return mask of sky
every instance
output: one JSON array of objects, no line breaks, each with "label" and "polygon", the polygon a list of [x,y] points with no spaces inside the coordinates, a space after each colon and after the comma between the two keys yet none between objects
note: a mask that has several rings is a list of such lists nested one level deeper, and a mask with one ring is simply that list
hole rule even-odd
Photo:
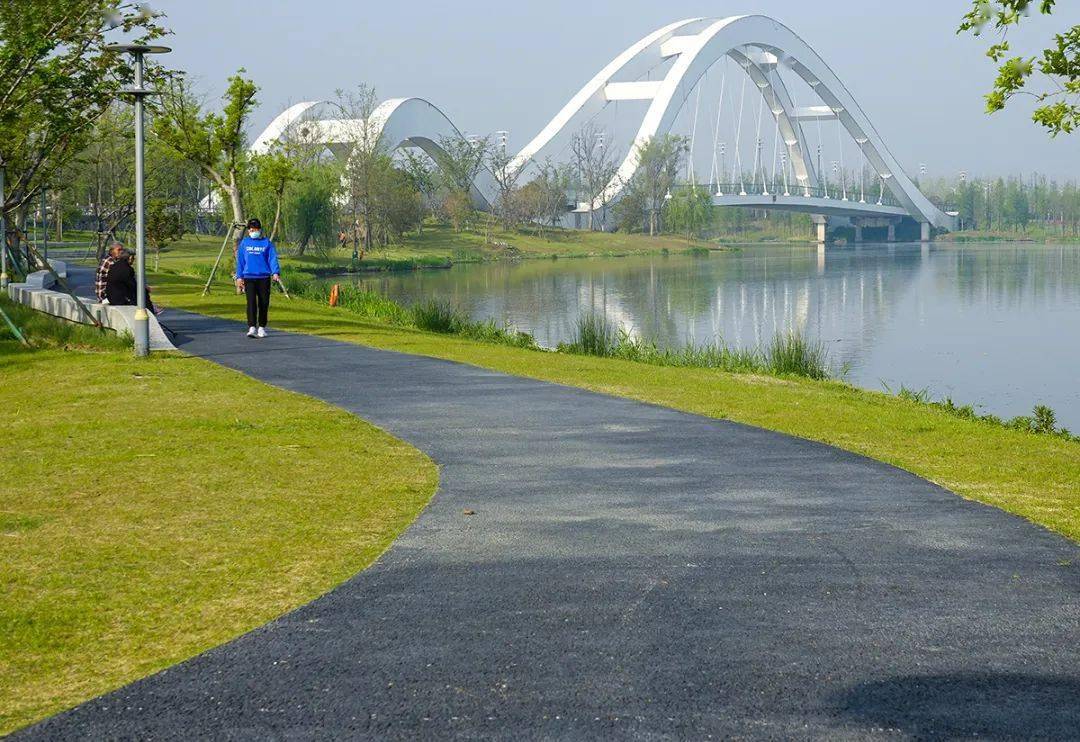
[{"label": "sky", "polygon": [[[1029,174],[1036,171],[1059,179],[1080,179],[1080,133],[1054,140],[1030,121],[1031,103],[1025,98],[1003,113],[986,116],[983,98],[995,75],[994,65],[983,55],[989,41],[954,33],[969,0],[762,0],[738,2],[691,0],[545,0],[538,2],[475,0],[394,2],[389,0],[151,0],[152,8],[165,12],[174,35],[164,42],[173,47],[168,64],[186,70],[211,103],[223,91],[225,78],[242,66],[260,87],[260,106],[251,125],[252,138],[290,102],[333,97],[335,91],[367,82],[382,98],[416,96],[435,102],[462,131],[483,133],[509,129],[512,150],[525,145],[585,82],[627,46],[658,27],[682,18],[759,13],[777,18],[814,47],[847,86],[903,166],[913,175],[924,162],[930,176]],[[1031,17],[1022,31],[1009,34],[1015,49],[1043,49],[1054,32],[1080,22],[1080,4],[1064,3],[1052,18]]]}]

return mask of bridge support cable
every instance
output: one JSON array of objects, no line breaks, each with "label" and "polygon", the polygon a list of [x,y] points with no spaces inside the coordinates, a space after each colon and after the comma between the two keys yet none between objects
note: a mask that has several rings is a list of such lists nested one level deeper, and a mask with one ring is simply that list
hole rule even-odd
[{"label": "bridge support cable", "polygon": [[720,182],[725,173],[722,172],[718,162],[719,137],[721,117],[726,87],[726,82],[728,63],[728,58],[726,55],[723,60],[723,70],[721,80],[721,85],[716,114],[713,132],[712,151],[712,164],[710,176],[710,184],[715,184],[715,195],[722,195]]},{"label": "bridge support cable", "polygon": [[[770,84],[769,89],[772,99],[770,110],[773,116],[774,124],[774,135],[772,157],[772,171],[771,178],[773,186],[773,192],[776,193],[779,189],[777,177],[777,172],[779,160],[780,124],[780,116],[783,112],[777,100],[776,86]],[[774,74],[778,76],[778,71],[774,70],[769,72],[770,77]]]},{"label": "bridge support cable", "polygon": [[747,78],[743,75],[741,88],[739,109],[736,124],[736,133],[735,140],[732,176],[731,182],[734,184],[737,180],[740,185],[740,189],[739,196],[746,196],[745,180],[742,169],[741,154],[741,140],[743,117],[745,106],[745,95]]},{"label": "bridge support cable", "polygon": [[[794,126],[797,127],[796,132],[800,134],[802,138],[802,142],[796,140],[800,146],[800,151],[804,166],[804,169],[811,169],[812,165],[809,160],[809,154],[807,151],[807,144],[805,140],[805,132],[797,115],[794,115]],[[811,180],[808,173],[800,178],[796,172],[796,178],[803,188],[803,196],[809,198],[811,195]],[[797,101],[794,93],[790,93],[790,100],[793,112],[797,112],[799,110]],[[789,163],[794,170],[795,167],[795,161]]]},{"label": "bridge support cable", "polygon": [[865,189],[867,176],[868,164],[866,154],[863,148],[868,141],[864,138],[860,138],[855,141],[859,146],[859,150],[861,158],[860,177],[860,195],[859,204],[866,204],[865,193]]},{"label": "bridge support cable", "polygon": [[[694,165],[694,161],[697,129],[699,117],[700,103],[702,88],[704,83],[699,81],[697,86],[693,121],[691,127],[690,145],[689,149],[687,167],[687,179],[691,185],[696,185],[696,175]],[[706,71],[705,78],[707,82],[708,71]]]},{"label": "bridge support cable", "polygon": [[842,201],[849,201],[846,184],[846,174],[844,158],[844,151],[842,130],[842,126],[839,119],[840,110],[837,110],[837,133],[839,153],[840,174],[842,189]]},{"label": "bridge support cable", "polygon": [[[759,103],[756,121],[755,150],[754,171],[753,175],[754,185],[756,189],[758,175],[760,170],[762,181],[762,195],[768,195],[768,192],[762,154],[763,141],[761,136],[762,120],[765,99],[763,94],[759,96]],[[763,89],[758,91],[763,93]]]},{"label": "bridge support cable", "polygon": [[821,122],[819,117],[817,120],[817,169],[820,182],[818,187],[823,187],[824,191],[824,198],[829,199],[830,195],[829,191],[827,173],[822,166],[823,142],[823,136]]}]

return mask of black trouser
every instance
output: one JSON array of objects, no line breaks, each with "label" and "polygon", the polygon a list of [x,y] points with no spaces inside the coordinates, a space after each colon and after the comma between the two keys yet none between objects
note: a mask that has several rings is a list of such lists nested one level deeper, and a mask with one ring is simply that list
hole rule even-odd
[{"label": "black trouser", "polygon": [[244,279],[244,284],[247,302],[247,318],[249,327],[266,327],[271,287],[271,277]]}]

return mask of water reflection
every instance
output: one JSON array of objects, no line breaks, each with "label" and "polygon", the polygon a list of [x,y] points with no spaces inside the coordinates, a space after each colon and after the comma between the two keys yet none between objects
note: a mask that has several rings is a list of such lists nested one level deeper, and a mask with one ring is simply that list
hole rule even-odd
[{"label": "water reflection", "polygon": [[757,247],[705,257],[661,256],[609,259],[536,261],[455,267],[449,270],[377,275],[360,282],[406,303],[431,296],[448,299],[478,318],[494,318],[533,334],[541,344],[552,346],[571,337],[577,318],[591,307],[633,334],[666,343],[705,343],[720,339],[735,346],[763,345],[776,333],[795,328],[827,343],[834,365],[850,364],[850,381],[869,388],[928,387],[938,398],[947,395],[1003,415],[1025,414],[1036,401],[1053,406],[1064,424],[1080,429],[1080,394],[1076,381],[1080,351],[1080,247],[1015,244],[970,247],[915,244],[820,249],[816,247]]}]

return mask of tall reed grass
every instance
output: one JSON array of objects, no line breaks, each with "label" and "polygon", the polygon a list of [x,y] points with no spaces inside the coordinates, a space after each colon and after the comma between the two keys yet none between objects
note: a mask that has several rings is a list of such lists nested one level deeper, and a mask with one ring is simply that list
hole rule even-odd
[{"label": "tall reed grass", "polygon": [[815,379],[830,379],[827,354],[823,345],[810,341],[800,334],[792,333],[778,336],[764,349],[731,348],[721,343],[710,345],[689,345],[678,347],[659,346],[654,340],[634,337],[631,333],[613,328],[605,316],[594,312],[587,312],[578,319],[573,342],[560,345],[559,350],[563,352],[613,358],[662,366],[697,368],[712,368],[735,373],[752,373],[800,376]]},{"label": "tall reed grass", "polygon": [[[390,324],[444,334],[453,334],[484,341],[524,348],[535,348],[536,344],[531,336],[497,324],[493,321],[475,321],[447,301],[431,300],[406,307],[373,291],[346,284],[339,284],[338,306],[356,315]],[[331,288],[330,284],[305,278],[294,278],[290,279],[289,291],[291,295],[328,304]]]}]

